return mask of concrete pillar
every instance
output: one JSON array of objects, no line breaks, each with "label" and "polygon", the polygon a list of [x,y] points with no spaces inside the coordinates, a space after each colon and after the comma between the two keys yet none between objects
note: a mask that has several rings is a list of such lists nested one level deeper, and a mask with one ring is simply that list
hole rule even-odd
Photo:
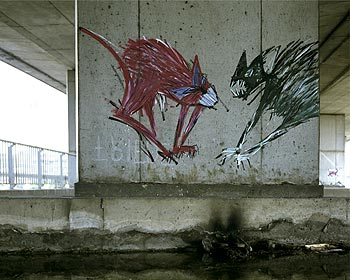
[{"label": "concrete pillar", "polygon": [[75,74],[75,70],[68,70],[67,73],[67,85],[66,89],[68,98],[68,130],[69,152],[72,153],[76,153],[77,149],[76,148],[76,87]]},{"label": "concrete pillar", "polygon": [[[107,183],[140,181],[140,156],[138,136],[133,130],[125,125],[108,119],[111,114],[112,106],[105,101],[106,98],[117,101],[123,96],[123,87],[118,80],[112,67],[118,66],[109,52],[95,41],[79,32],[78,37],[78,49],[79,79],[78,83],[79,95],[78,102],[79,134],[79,160],[79,182],[107,182]],[[104,36],[117,45],[126,43],[129,37],[133,39],[138,38],[138,1],[78,1],[77,5],[78,11],[78,26],[88,28]]]},{"label": "concrete pillar", "polygon": [[[205,110],[190,135],[186,144],[191,145],[198,144],[199,154],[192,158],[182,157],[177,164],[164,162],[156,153],[156,149],[149,145],[155,159],[154,164],[141,152],[138,134],[126,125],[108,119],[112,108],[104,99],[111,99],[117,102],[123,96],[123,89],[112,68],[118,66],[109,52],[91,38],[80,33],[78,37],[79,84],[79,174],[81,183],[90,182],[112,184],[129,182],[142,182],[180,184],[278,184],[285,183],[318,185],[318,120],[314,120],[292,131],[254,156],[251,161],[252,167],[245,170],[237,170],[233,160],[221,167],[215,158],[223,148],[235,146],[248,120],[255,111],[255,107],[232,98],[229,88],[229,82],[243,51],[247,50],[248,64],[263,49],[279,44],[285,45],[292,40],[304,39],[317,40],[318,32],[318,12],[317,1],[275,1],[269,0],[233,1],[87,1],[78,0],[78,25],[90,29],[107,38],[117,46],[126,44],[129,38],[135,39],[139,36],[164,39],[177,49],[188,61],[193,60],[195,53],[199,58],[202,71],[208,74],[208,80],[216,86],[220,98],[230,109],[230,113],[219,103],[216,110]],[[166,119],[163,123],[157,107],[155,107],[158,137],[170,149],[173,142],[179,108],[170,109],[166,114]],[[256,144],[265,132],[263,123],[250,136],[249,141]]]},{"label": "concrete pillar", "polygon": [[322,114],[320,117],[320,183],[327,186],[340,186],[345,185],[345,170],[344,166],[345,152],[345,115],[332,115]]},{"label": "concrete pillar", "polygon": [[[67,70],[67,84],[66,88],[68,99],[68,133],[69,149],[69,153],[76,155],[77,151],[76,138],[76,122],[77,124],[76,115],[76,89],[75,70]],[[69,155],[68,160],[68,174],[69,182],[68,182],[71,187],[77,182],[77,173],[76,175],[77,167],[77,156]]]},{"label": "concrete pillar", "polygon": [[[310,121],[291,130],[285,135],[263,150],[261,172],[263,182],[276,184],[285,183],[309,184],[318,185],[319,176],[318,172],[319,136],[319,121],[317,117]],[[291,0],[288,1],[262,0],[262,49],[266,49],[272,46],[280,45],[285,46],[290,42],[300,39],[309,42],[313,42],[318,41],[318,1],[310,0],[303,0],[299,1]],[[262,124],[262,135],[264,135],[273,128],[275,118],[271,122],[267,115]]]}]

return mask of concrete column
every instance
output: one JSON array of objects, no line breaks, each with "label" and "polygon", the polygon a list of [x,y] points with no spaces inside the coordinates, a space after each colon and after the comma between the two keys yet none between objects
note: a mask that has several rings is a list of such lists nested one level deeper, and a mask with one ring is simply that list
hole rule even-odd
[{"label": "concrete column", "polygon": [[[319,176],[318,172],[319,136],[319,121],[317,117],[308,122],[297,127],[291,130],[285,135],[275,141],[264,149],[262,153],[262,166],[260,171],[262,175],[262,181],[266,183],[279,184],[283,183],[306,184],[318,185]],[[308,0],[302,0],[298,1],[292,0],[287,1],[283,0],[262,0],[262,50],[278,45],[285,47],[290,41],[302,40],[308,42],[313,42],[318,41],[318,1]],[[266,135],[274,125],[281,123],[276,117],[271,122],[268,115],[262,120],[262,136]]]},{"label": "concrete column", "polygon": [[[77,153],[76,134],[76,122],[77,124],[76,115],[76,89],[75,70],[67,70],[67,84],[66,88],[68,99],[68,133],[69,149],[69,153],[75,154]],[[77,156],[73,156],[69,155],[68,160],[68,171],[69,185],[72,187],[77,180]]]},{"label": "concrete column", "polygon": [[345,151],[345,115],[330,115],[322,114],[320,117],[320,183],[327,186],[340,186],[345,185],[345,171],[344,167]]},{"label": "concrete column", "polygon": [[[104,99],[111,99],[116,102],[123,97],[123,89],[112,67],[116,68],[118,64],[109,52],[89,36],[79,33],[78,39],[79,81],[79,166],[80,182],[104,183],[109,184],[139,182],[181,184],[227,184],[231,185],[250,184],[279,184],[287,182],[295,184],[318,185],[318,120],[314,120],[292,131],[254,156],[251,161],[253,167],[237,170],[235,162],[231,161],[221,167],[215,158],[223,148],[235,146],[249,119],[256,110],[255,106],[247,106],[246,102],[232,98],[229,87],[229,81],[236,67],[243,50],[247,51],[248,63],[264,49],[274,45],[284,45],[293,40],[304,39],[317,40],[318,28],[318,12],[317,1],[274,1],[270,0],[236,1],[88,1],[78,0],[78,26],[90,29],[107,38],[118,47],[126,44],[128,39],[136,39],[140,36],[164,39],[177,49],[187,61],[193,60],[194,55],[198,55],[202,71],[208,75],[208,80],[215,85],[220,98],[230,109],[230,113],[219,103],[216,111],[207,109],[202,114],[187,140],[185,145],[198,145],[199,153],[193,158],[181,157],[178,164],[164,162],[156,153],[157,149],[148,144],[155,160],[154,164],[141,152],[139,138],[136,132],[124,124],[109,120],[112,108]],[[170,149],[173,143],[176,124],[179,114],[179,107],[169,108],[163,122],[157,104],[154,108],[157,126],[157,138]],[[255,144],[265,132],[263,123],[249,135],[248,141]]]},{"label": "concrete column", "polygon": [[68,70],[67,73],[67,85],[66,90],[68,98],[68,130],[69,152],[72,153],[76,153],[76,87],[75,74],[75,70]]},{"label": "concrete column", "polygon": [[[91,38],[79,32],[78,37],[78,47],[79,79],[78,92],[79,140],[79,182],[105,182],[109,183],[124,182],[136,182],[140,180],[139,164],[140,160],[139,137],[134,130],[123,124],[108,119],[111,114],[112,106],[106,102],[106,98],[117,102],[123,95],[123,87],[116,76],[112,67],[119,67],[112,55],[103,47]],[[126,44],[129,38],[134,39],[138,37],[138,1],[87,1],[79,0],[77,4],[78,14],[77,26],[88,28],[107,38],[117,46]]]}]

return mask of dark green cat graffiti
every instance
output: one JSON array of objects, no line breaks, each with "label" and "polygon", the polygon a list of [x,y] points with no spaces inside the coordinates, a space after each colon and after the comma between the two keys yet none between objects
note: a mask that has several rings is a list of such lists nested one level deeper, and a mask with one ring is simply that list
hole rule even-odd
[{"label": "dark green cat graffiti", "polygon": [[[232,159],[236,162],[238,167],[242,165],[243,169],[245,160],[250,165],[250,158],[266,145],[285,134],[291,129],[319,115],[318,81],[319,77],[318,72],[318,56],[317,43],[310,43],[306,44],[301,41],[290,42],[282,51],[280,46],[269,48],[256,57],[248,66],[245,52],[243,52],[235,72],[231,79],[230,88],[233,98],[238,98],[248,102],[250,106],[256,99],[257,108],[247,123],[243,132],[236,146],[223,149],[217,158],[220,158],[220,163],[224,164],[227,160]],[[257,125],[263,114],[267,114],[271,119],[275,118],[279,124],[265,137],[260,141],[247,148],[243,148],[247,141],[247,137],[254,127]]]}]

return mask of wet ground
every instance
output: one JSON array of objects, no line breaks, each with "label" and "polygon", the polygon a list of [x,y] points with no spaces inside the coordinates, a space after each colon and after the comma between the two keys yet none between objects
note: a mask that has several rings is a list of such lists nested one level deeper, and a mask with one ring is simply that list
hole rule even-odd
[{"label": "wet ground", "polygon": [[224,280],[233,279],[254,279],[258,280],[271,279],[311,279],[318,280],[329,279],[350,280],[350,252],[334,253],[298,253],[293,255],[285,256],[265,255],[238,261],[227,260],[223,261],[214,260],[208,256],[195,253],[144,253],[122,254],[66,255],[6,255],[0,256],[0,279],[80,279],[114,279],[119,280],[140,279],[185,280],[196,279],[220,279]]}]

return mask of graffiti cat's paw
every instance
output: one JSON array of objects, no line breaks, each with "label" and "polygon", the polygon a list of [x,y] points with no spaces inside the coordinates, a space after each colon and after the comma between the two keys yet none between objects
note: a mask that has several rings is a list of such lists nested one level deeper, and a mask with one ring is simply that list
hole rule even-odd
[{"label": "graffiti cat's paw", "polygon": [[173,161],[176,165],[177,164],[179,163],[175,160],[174,156],[175,157],[174,153],[170,151],[158,151],[158,154],[162,157],[162,161],[164,160],[168,162],[169,162]]},{"label": "graffiti cat's paw", "polygon": [[197,145],[194,145],[190,146],[181,146],[177,148],[173,149],[173,154],[177,156],[175,157],[179,157],[177,158],[184,156],[182,155],[187,155],[187,156],[192,158],[193,157],[198,153],[198,147]]},{"label": "graffiti cat's paw", "polygon": [[250,167],[250,154],[248,153],[241,153],[241,148],[237,147],[233,147],[235,148],[227,148],[223,150],[222,151],[216,158],[220,158],[220,165],[224,165],[227,160],[233,159],[237,164],[237,168],[239,168],[242,166],[243,169],[245,169],[244,162],[247,161]]},{"label": "graffiti cat's paw", "polygon": [[220,158],[220,165],[224,165],[226,161],[231,159],[232,158],[236,159],[236,156],[240,154],[240,149],[237,147],[233,147],[235,148],[227,148],[223,149],[221,153],[215,158],[218,159]]}]

